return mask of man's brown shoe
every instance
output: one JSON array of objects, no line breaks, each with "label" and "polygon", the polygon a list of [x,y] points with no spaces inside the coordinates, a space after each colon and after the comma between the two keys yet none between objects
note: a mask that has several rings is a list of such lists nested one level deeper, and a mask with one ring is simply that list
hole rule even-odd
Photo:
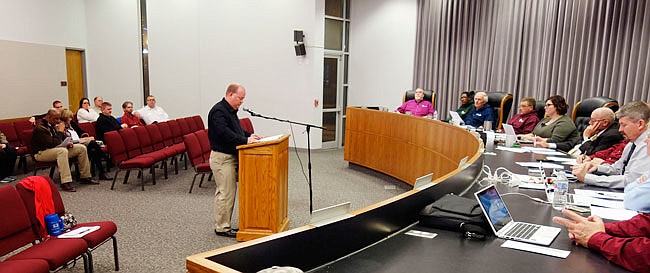
[{"label": "man's brown shoe", "polygon": [[80,184],[87,184],[96,185],[100,184],[99,182],[95,181],[90,178],[82,178],[79,180]]},{"label": "man's brown shoe", "polygon": [[76,189],[70,184],[72,183],[63,183],[62,185],[61,183],[61,188],[63,191],[70,192],[76,192]]}]

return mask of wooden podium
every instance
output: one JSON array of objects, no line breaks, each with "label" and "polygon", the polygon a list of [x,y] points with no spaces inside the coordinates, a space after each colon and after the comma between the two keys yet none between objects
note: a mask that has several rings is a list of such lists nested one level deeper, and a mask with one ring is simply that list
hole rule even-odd
[{"label": "wooden podium", "polygon": [[287,215],[288,191],[288,133],[275,140],[237,146],[239,153],[239,230],[236,237],[237,241],[246,241],[288,230],[289,222]]}]

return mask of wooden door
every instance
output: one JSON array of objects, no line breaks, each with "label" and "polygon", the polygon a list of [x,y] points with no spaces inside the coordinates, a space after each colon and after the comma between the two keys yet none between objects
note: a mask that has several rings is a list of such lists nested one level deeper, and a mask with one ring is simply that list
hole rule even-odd
[{"label": "wooden door", "polygon": [[74,112],[75,114],[79,107],[79,102],[84,96],[85,92],[84,92],[83,57],[83,51],[70,49],[66,49],[66,59],[67,75],[68,97],[68,103],[67,107]]}]

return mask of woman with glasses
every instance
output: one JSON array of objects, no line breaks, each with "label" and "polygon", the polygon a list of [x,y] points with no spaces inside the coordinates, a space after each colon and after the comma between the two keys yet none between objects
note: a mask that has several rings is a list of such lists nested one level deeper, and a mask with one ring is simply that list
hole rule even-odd
[{"label": "woman with glasses", "polygon": [[88,98],[82,98],[79,103],[79,109],[77,112],[77,119],[79,123],[93,122],[97,120],[99,116],[99,113],[94,110],[94,109],[90,107],[90,102]]},{"label": "woman with glasses", "polygon": [[581,141],[580,136],[574,123],[566,114],[568,110],[568,106],[564,98],[559,95],[553,95],[546,100],[545,107],[545,111],[546,117],[537,124],[531,133],[519,136],[522,140],[537,141],[544,142],[549,144],[561,142],[568,142],[575,143],[571,147]]}]

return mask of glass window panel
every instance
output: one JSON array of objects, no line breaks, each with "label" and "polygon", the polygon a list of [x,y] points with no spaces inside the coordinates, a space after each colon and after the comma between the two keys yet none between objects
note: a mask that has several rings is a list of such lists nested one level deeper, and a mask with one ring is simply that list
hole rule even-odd
[{"label": "glass window panel", "polygon": [[334,141],[336,140],[335,135],[336,137],[336,119],[337,113],[335,112],[324,112],[322,118],[322,126],[328,130],[322,130],[322,142]]},{"label": "glass window panel", "polygon": [[343,18],[343,1],[341,0],[326,0],[325,3],[325,15],[337,17]]},{"label": "glass window panel", "polygon": [[342,135],[341,146],[345,145],[344,144],[345,138],[345,130],[346,122],[346,118],[343,118],[342,121],[342,133],[343,131]]},{"label": "glass window panel", "polygon": [[336,108],[338,79],[337,80],[338,73],[337,68],[338,62],[338,58],[325,58],[324,61],[323,89],[323,109],[332,108]]},{"label": "glass window panel", "polygon": [[336,50],[342,50],[342,40],[343,22],[341,21],[325,18],[325,49]]},{"label": "glass window panel", "polygon": [[346,13],[345,19],[350,19],[350,0],[346,0],[345,3],[345,15]]}]

